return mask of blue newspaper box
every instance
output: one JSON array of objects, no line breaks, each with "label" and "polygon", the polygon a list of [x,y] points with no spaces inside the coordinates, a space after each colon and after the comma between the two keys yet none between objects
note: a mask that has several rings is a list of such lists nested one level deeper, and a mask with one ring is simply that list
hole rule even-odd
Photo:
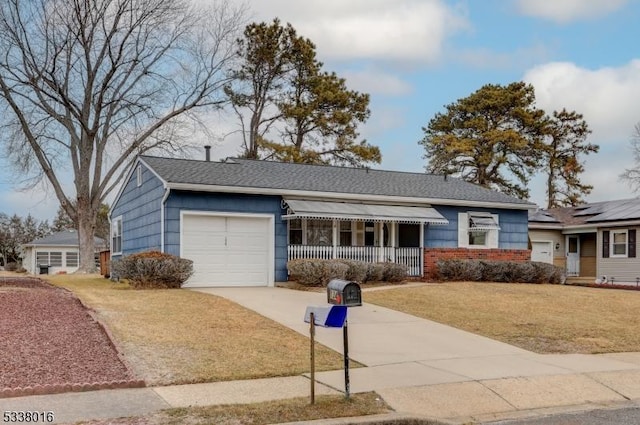
[{"label": "blue newspaper box", "polygon": [[311,312],[314,314],[314,324],[318,326],[327,327],[335,327],[339,328],[343,327],[347,316],[347,306],[337,305],[331,305],[329,306],[308,306],[306,310],[304,320],[306,323],[310,323]]}]

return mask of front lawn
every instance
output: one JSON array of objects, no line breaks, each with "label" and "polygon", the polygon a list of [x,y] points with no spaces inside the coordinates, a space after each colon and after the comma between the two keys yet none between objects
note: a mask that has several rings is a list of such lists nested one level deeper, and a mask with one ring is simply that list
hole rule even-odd
[{"label": "front lawn", "polygon": [[640,351],[640,291],[613,290],[556,285],[517,284],[470,282],[452,282],[408,288],[398,288],[363,293],[364,301],[397,310],[469,331],[540,353],[598,353]]},{"label": "front lawn", "polygon": [[[309,339],[295,332],[223,298],[187,290],[134,290],[124,283],[114,283],[99,276],[58,275],[46,277],[53,284],[70,289],[89,307],[97,311],[98,316],[112,333],[116,343],[138,376],[149,385],[158,385],[233,380],[294,375],[309,372]],[[341,369],[342,359],[340,354],[318,344],[316,351],[316,369],[321,370]]]}]

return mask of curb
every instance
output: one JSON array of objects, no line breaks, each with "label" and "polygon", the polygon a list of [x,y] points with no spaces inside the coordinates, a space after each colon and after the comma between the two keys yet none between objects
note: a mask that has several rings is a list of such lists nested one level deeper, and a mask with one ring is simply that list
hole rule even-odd
[{"label": "curb", "polygon": [[147,386],[143,380],[119,380],[114,381],[87,383],[49,384],[42,385],[38,384],[32,386],[13,388],[6,388],[0,389],[0,399],[28,396],[57,394],[71,392],[82,392],[109,389],[117,389],[140,388]]}]

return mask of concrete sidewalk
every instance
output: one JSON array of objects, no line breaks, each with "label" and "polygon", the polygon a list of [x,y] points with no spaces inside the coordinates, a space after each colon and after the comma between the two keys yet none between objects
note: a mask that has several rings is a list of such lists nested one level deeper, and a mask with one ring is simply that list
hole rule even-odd
[{"label": "concrete sidewalk", "polygon": [[[373,305],[365,305],[349,311],[349,338],[351,358],[369,367],[351,369],[351,392],[377,391],[398,414],[442,420],[451,423],[465,423],[539,414],[559,409],[584,409],[615,405],[640,399],[640,353],[626,353],[605,355],[541,355],[440,324]],[[290,377],[135,389],[113,390],[0,399],[0,411],[54,411],[57,424],[94,419],[142,415],[172,407],[245,403],[308,396],[310,383],[306,376]],[[281,288],[220,288],[201,291],[230,299],[307,336],[308,324],[302,322],[306,305],[326,305],[325,293],[294,291]],[[344,389],[343,370],[316,373],[318,394],[338,394]],[[342,353],[342,331],[318,328],[317,341]],[[324,424],[346,422],[327,420]]]}]

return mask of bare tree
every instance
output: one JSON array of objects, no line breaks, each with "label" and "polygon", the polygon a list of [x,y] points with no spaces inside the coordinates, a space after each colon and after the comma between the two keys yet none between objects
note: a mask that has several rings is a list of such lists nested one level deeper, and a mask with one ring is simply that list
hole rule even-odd
[{"label": "bare tree", "polygon": [[[100,205],[119,182],[137,154],[153,149],[179,150],[191,122],[197,122],[197,113],[221,107],[224,100],[223,88],[229,77],[228,67],[235,57],[234,43],[243,23],[244,10],[218,1],[205,10],[185,0],[3,0],[0,4],[0,104],[2,108],[2,125],[0,137],[12,162],[32,181],[46,180],[59,200],[62,208],[78,226],[81,272],[93,271],[94,230]],[[63,180],[70,172],[74,178],[72,188],[65,187]]]},{"label": "bare tree", "polygon": [[630,143],[633,156],[634,160],[634,167],[625,170],[620,176],[620,178],[628,183],[631,187],[636,192],[640,190],[640,122],[634,126],[634,131],[631,137]]}]

